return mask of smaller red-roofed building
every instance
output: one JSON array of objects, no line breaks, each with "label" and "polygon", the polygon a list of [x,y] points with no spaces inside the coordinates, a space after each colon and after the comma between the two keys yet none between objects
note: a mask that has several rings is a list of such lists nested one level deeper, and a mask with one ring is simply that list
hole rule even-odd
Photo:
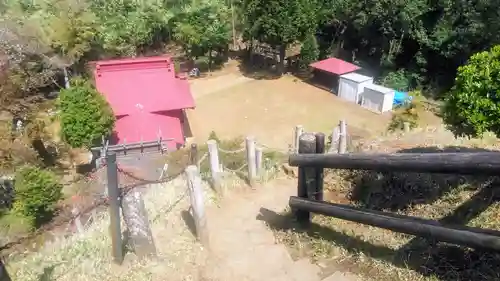
[{"label": "smaller red-roofed building", "polygon": [[186,119],[185,109],[193,109],[195,105],[187,80],[176,75],[172,58],[164,56],[154,57],[123,59],[100,61],[94,62],[94,75],[96,88],[106,99],[112,108],[117,120],[114,130],[113,144],[153,141],[159,138],[174,140],[168,142],[168,149],[175,149],[184,144],[186,135],[184,131]]},{"label": "smaller red-roofed building", "polygon": [[347,74],[352,73],[360,69],[360,67],[351,63],[345,61],[337,58],[330,58],[319,61],[310,64],[310,66],[313,70],[313,76],[311,82],[315,85],[326,90],[337,94],[339,86],[339,78],[343,75]]},{"label": "smaller red-roofed building", "polygon": [[312,67],[312,68],[323,71],[328,73],[337,75],[341,75],[353,72],[360,69],[360,67],[351,63],[335,58],[329,58],[327,59],[315,62],[309,65]]}]

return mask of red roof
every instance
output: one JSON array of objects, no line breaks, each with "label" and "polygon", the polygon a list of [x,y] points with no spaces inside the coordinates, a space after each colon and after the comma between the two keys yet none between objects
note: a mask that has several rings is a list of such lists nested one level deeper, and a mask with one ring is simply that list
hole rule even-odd
[{"label": "red roof", "polygon": [[317,69],[325,71],[334,74],[340,75],[352,72],[357,70],[361,68],[357,66],[348,62],[335,58],[329,58],[327,59],[310,64],[311,67]]},{"label": "red roof", "polygon": [[174,110],[188,108],[194,108],[194,101],[189,88],[188,81],[184,78],[176,77],[174,67],[172,60],[168,57],[155,57],[139,58],[99,61],[95,62],[95,66],[94,73],[97,90],[103,94],[113,109],[115,115],[127,115],[136,113],[139,109],[146,112],[154,112]]}]

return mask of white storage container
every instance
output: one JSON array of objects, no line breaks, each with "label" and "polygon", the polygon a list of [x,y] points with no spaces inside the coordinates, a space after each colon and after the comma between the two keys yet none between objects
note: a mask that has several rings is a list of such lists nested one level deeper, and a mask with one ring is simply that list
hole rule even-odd
[{"label": "white storage container", "polygon": [[361,104],[361,93],[363,93],[365,86],[373,83],[373,77],[366,76],[356,73],[350,73],[339,76],[338,96],[342,98],[350,101],[356,103]]},{"label": "white storage container", "polygon": [[388,88],[375,84],[365,85],[364,91],[362,95],[362,106],[373,111],[381,113],[392,110],[393,106],[395,91],[396,90]]}]

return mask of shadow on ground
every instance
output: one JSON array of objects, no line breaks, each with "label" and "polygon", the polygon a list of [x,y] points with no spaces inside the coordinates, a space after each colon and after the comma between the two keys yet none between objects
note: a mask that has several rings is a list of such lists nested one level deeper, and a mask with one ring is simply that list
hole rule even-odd
[{"label": "shadow on ground", "polygon": [[[417,238],[397,251],[386,247],[375,245],[352,236],[312,222],[308,228],[300,227],[290,215],[282,215],[262,207],[260,215],[256,218],[265,222],[274,230],[281,231],[292,231],[306,235],[311,238],[327,241],[343,248],[351,253],[362,253],[366,256],[386,262],[398,267],[411,269],[425,276],[434,276],[443,281],[472,280],[484,281],[499,280],[500,276],[500,254],[482,250],[475,250]],[[363,269],[356,269],[362,272]]]},{"label": "shadow on ground", "polygon": [[195,221],[190,211],[188,210],[184,210],[181,212],[181,216],[184,222],[194,237],[196,237],[196,230]]},{"label": "shadow on ground", "polygon": [[[54,274],[54,272],[55,268],[60,264],[56,264],[44,268],[42,273],[37,277],[37,281],[52,281],[57,279],[53,276]],[[10,277],[6,277],[9,279],[5,279],[5,281],[9,281],[11,280]],[[3,278],[2,281],[4,280]]]},{"label": "shadow on ground", "polygon": [[[367,171],[344,171],[339,175],[352,184],[330,187],[330,192],[339,193],[347,197],[349,201],[365,209],[388,210],[420,216],[432,217],[430,209],[439,210],[438,214],[432,214],[443,224],[466,225],[485,211],[500,198],[500,180],[496,177],[411,173],[379,173]],[[351,253],[362,253],[370,257],[387,262],[401,268],[409,268],[425,276],[431,276],[443,281],[470,280],[500,280],[500,254],[485,250],[476,250],[416,237],[397,250],[373,244],[354,236],[349,235],[328,227],[313,223],[307,228],[300,227],[289,214],[281,215],[266,209],[262,209],[257,219],[264,220],[272,229],[280,231],[291,231],[305,235],[310,238],[328,241],[345,249]],[[418,147],[399,151],[403,153],[475,152],[485,152],[490,150],[462,147],[447,147],[443,149],[435,147]],[[453,204],[440,204],[444,197],[452,198]],[[425,205],[425,208],[410,208],[417,205]],[[466,198],[459,197],[463,193],[469,194]],[[495,224],[485,222],[488,227]]]},{"label": "shadow on ground", "polygon": [[[447,174],[412,173],[390,172],[360,171],[346,171],[342,176],[345,181],[352,183],[348,196],[350,200],[363,207],[376,210],[382,210],[401,211],[418,204],[430,204],[458,188],[463,188],[470,189],[471,191],[480,189],[485,185],[490,184],[491,177],[477,175],[467,176]],[[487,152],[492,150],[475,148],[457,147],[456,146],[443,148],[431,147],[419,147],[401,150],[397,153],[432,153],[455,152]]]},{"label": "shadow on ground", "polygon": [[276,67],[276,63],[274,60],[258,55],[253,55],[253,60],[245,60],[240,63],[238,67],[242,75],[246,77],[258,80],[270,80],[279,79],[281,76]]}]

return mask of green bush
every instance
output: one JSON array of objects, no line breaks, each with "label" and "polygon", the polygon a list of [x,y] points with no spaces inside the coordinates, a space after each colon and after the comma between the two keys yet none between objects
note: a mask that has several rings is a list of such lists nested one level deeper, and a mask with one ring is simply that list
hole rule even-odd
[{"label": "green bush", "polygon": [[412,98],[411,102],[403,104],[403,105],[395,109],[390,123],[389,122],[388,130],[393,132],[404,128],[404,123],[407,122],[409,123],[411,129],[418,127],[420,117],[420,113],[424,110],[423,101],[423,97],[420,91],[413,91],[409,93]]},{"label": "green bush", "polygon": [[71,82],[72,87],[68,89],[63,89],[60,94],[58,104],[60,110],[61,130],[62,138],[71,146],[75,148],[80,147],[90,147],[96,144],[103,136],[109,136],[113,130],[115,118],[111,108],[103,96],[87,81],[80,79],[76,79]]},{"label": "green bush", "polygon": [[51,218],[55,210],[56,204],[62,197],[62,186],[58,181],[54,173],[48,170],[44,170],[34,166],[26,166],[17,171],[15,178],[15,182],[14,186],[15,192],[13,211],[29,220],[33,226],[37,226]]},{"label": "green bush", "polygon": [[400,70],[389,72],[380,80],[380,82],[383,86],[388,87],[394,89],[398,91],[408,91],[410,87],[411,82],[411,78],[409,76],[404,70],[400,69]]},{"label": "green bush", "polygon": [[447,94],[442,111],[443,120],[456,135],[461,136],[477,137],[488,131],[491,131],[500,137],[500,108],[498,105],[500,101],[500,44],[488,51],[477,53],[470,58],[467,64],[458,68],[455,84],[451,91]]}]

